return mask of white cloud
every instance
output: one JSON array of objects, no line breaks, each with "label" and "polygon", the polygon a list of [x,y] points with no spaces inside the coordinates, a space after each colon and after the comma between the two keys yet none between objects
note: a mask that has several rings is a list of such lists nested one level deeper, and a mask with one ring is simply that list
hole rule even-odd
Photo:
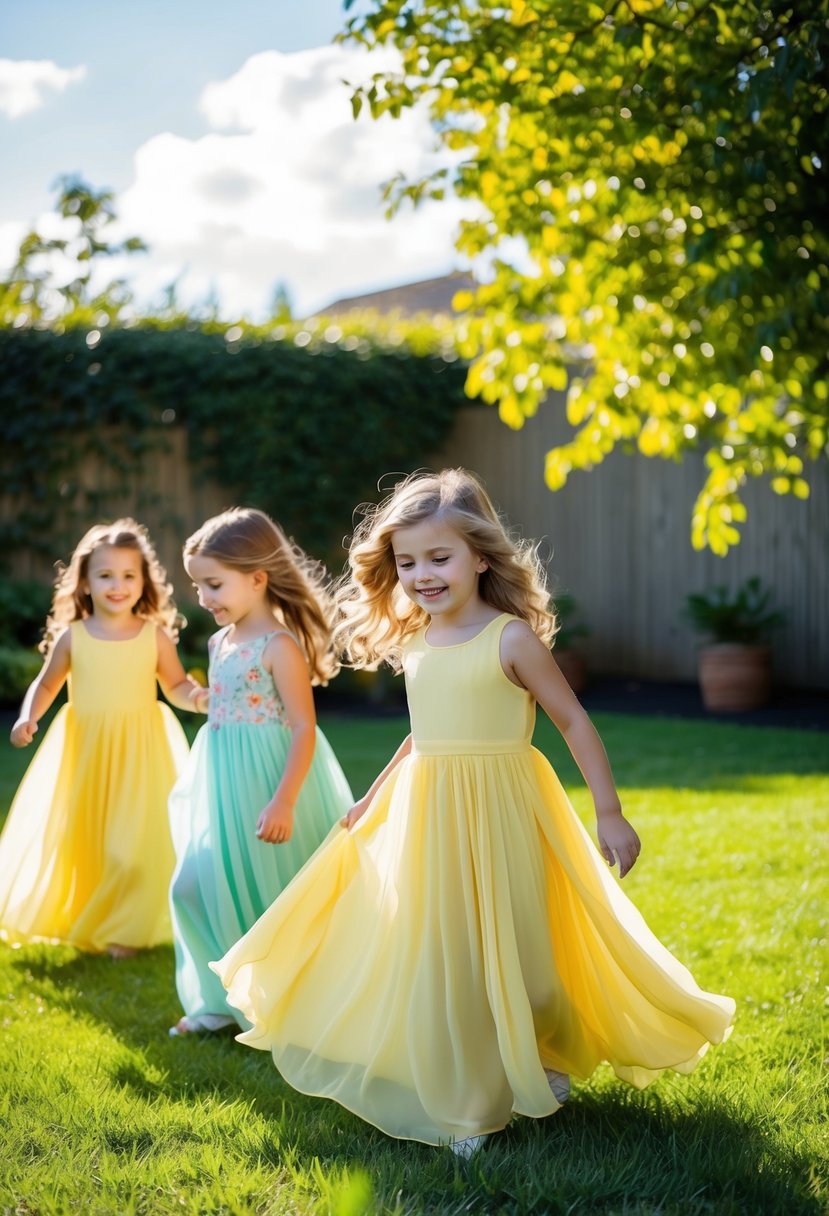
[{"label": "white cloud", "polygon": [[46,104],[48,91],[62,92],[71,84],[86,78],[86,66],[64,69],[49,60],[32,61],[0,58],[0,112],[13,119],[33,111]]},{"label": "white cloud", "polygon": [[199,103],[212,131],[199,139],[186,139],[168,132],[153,137],[135,153],[135,182],[118,200],[121,232],[141,235],[151,248],[150,254],[111,269],[130,275],[141,299],[178,278],[182,302],[189,303],[215,291],[226,314],[261,315],[279,281],[286,283],[298,311],[304,314],[342,295],[444,273],[456,262],[452,239],[463,210],[457,199],[406,211],[390,222],[385,219],[380,184],[400,171],[413,178],[447,161],[447,153],[436,154],[426,114],[408,111],[398,120],[352,119],[349,90],[342,81],[364,79],[391,61],[354,50],[330,46],[289,54],[270,51],[250,57],[234,76],[206,87]]},{"label": "white cloud", "polygon": [[4,272],[14,264],[20,244],[27,231],[25,223],[18,221],[0,222],[0,267]]}]

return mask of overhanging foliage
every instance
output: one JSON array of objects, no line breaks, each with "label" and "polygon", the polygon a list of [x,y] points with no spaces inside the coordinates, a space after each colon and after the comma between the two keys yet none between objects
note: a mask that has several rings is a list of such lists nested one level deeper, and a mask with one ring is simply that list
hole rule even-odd
[{"label": "overhanging foliage", "polygon": [[365,0],[345,35],[365,45],[395,44],[403,56],[402,73],[379,76],[353,96],[356,111],[366,104],[375,116],[422,103],[430,108],[438,140],[464,157],[455,174],[443,168],[430,180],[390,184],[393,205],[452,190],[478,204],[480,218],[464,224],[457,246],[466,256],[494,255],[494,280],[457,301],[470,314],[462,329],[461,351],[471,359],[467,391],[497,405],[506,424],[519,427],[551,389],[567,389],[567,416],[576,434],[548,455],[547,481],[555,489],[575,470],[594,467],[618,444],[649,455],[678,459],[688,448],[703,446],[709,471],[693,513],[692,540],[722,554],[737,540],[745,511],[739,495],[747,477],[769,476],[775,492],[808,496],[803,460],[826,454],[829,393],[829,91],[826,86],[829,27],[825,0],[713,3],[709,0],[468,0]]}]

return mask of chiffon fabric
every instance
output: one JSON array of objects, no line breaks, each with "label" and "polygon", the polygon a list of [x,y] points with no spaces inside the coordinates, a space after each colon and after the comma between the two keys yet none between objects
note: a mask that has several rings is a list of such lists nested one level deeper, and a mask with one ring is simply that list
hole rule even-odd
[{"label": "chiffon fabric", "polygon": [[216,966],[231,1001],[252,1025],[240,1041],[271,1052],[279,1071],[298,1091],[334,1099],[392,1136],[438,1144],[503,1128],[513,1113],[542,1118],[558,1109],[544,1068],[586,1078],[604,1060],[627,1082],[642,1088],[664,1069],[689,1072],[710,1045],[726,1038],[735,1009],[731,999],[701,991],[688,971],[660,944],[615,881],[575,813],[547,759],[531,746],[535,701],[506,677],[499,658],[500,635],[511,617],[501,614],[469,642],[433,649],[421,630],[403,656],[414,740],[411,754],[394,768],[351,833],[337,828],[273,906]]},{"label": "chiffon fabric", "polygon": [[210,639],[210,697],[208,721],[195,740],[188,767],[170,796],[170,816],[178,861],[171,889],[176,965],[176,986],[185,1015],[205,1019],[206,1026],[221,1015],[238,1018],[237,1011],[228,1008],[224,988],[209,966],[262,915],[353,802],[348,783],[323,733],[317,729],[314,757],[294,808],[294,825],[290,841],[277,845],[257,839],[256,820],[279,786],[291,742],[291,730],[271,676],[262,663],[265,648],[278,629],[240,646],[226,646],[226,628]]},{"label": "chiffon fabric", "polygon": [[114,641],[92,638],[82,620],[71,623],[69,701],[56,715],[35,754],[14,799],[0,842],[0,933],[9,942],[40,940],[69,943],[96,952],[114,944],[135,948],[148,947],[171,940],[167,892],[175,860],[167,817],[167,796],[187,757],[187,742],[176,717],[157,697],[157,625],[147,621],[135,639]]}]

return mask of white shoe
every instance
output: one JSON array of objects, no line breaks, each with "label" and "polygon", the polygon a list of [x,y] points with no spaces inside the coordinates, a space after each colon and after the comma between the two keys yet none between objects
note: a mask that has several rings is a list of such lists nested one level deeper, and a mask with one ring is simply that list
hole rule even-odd
[{"label": "white shoe", "polygon": [[235,1019],[231,1016],[208,1014],[197,1016],[182,1016],[176,1024],[169,1028],[168,1034],[172,1037],[179,1037],[190,1034],[207,1033],[213,1033],[235,1024]]},{"label": "white shoe", "polygon": [[486,1134],[475,1135],[459,1140],[453,1140],[449,1143],[454,1154],[462,1158],[468,1160],[481,1148],[488,1138]]},{"label": "white shoe", "polygon": [[549,1085],[551,1091],[557,1102],[562,1106],[570,1097],[570,1080],[569,1075],[550,1069],[544,1069]]}]

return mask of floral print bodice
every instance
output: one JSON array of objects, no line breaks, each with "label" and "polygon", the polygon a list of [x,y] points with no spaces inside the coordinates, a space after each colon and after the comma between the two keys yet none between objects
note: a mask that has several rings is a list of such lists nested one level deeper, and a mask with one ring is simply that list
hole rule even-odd
[{"label": "floral print bodice", "polygon": [[229,647],[224,646],[228,627],[209,638],[209,701],[208,722],[211,729],[217,731],[230,724],[258,725],[273,722],[288,725],[285,708],[277,693],[271,674],[264,668],[262,660],[267,643],[278,633],[287,631],[277,629],[248,642]]}]

